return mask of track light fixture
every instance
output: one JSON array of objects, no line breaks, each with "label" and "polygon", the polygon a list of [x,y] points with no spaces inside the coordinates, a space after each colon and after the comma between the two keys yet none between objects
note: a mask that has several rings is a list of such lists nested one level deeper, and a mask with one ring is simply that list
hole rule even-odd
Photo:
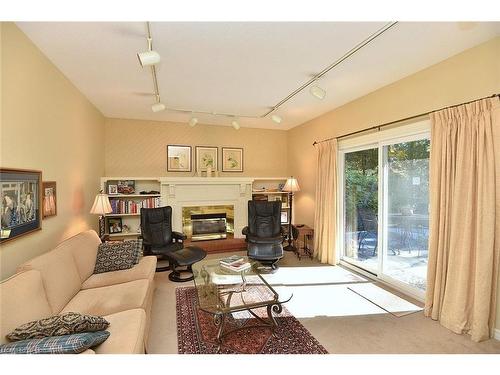
[{"label": "track light fixture", "polygon": [[140,63],[142,67],[154,65],[158,64],[160,61],[160,57],[159,53],[153,50],[148,50],[150,51],[141,52],[137,54]]},{"label": "track light fixture", "polygon": [[153,112],[159,112],[165,110],[166,106],[162,103],[159,102],[152,105],[151,108]]},{"label": "track light fixture", "polygon": [[272,121],[273,121],[278,124],[279,124],[283,121],[282,120],[281,116],[274,114],[271,117]]},{"label": "track light fixture", "polygon": [[326,91],[320,87],[316,85],[312,85],[309,90],[311,95],[312,95],[316,98],[321,100],[325,98],[326,94]]},{"label": "track light fixture", "polygon": [[235,119],[234,118],[231,122],[232,127],[236,130],[239,130],[240,129],[240,125],[238,121]]},{"label": "track light fixture", "polygon": [[194,117],[191,117],[190,121],[189,119],[189,124],[192,128],[193,127],[198,123],[198,118]]}]

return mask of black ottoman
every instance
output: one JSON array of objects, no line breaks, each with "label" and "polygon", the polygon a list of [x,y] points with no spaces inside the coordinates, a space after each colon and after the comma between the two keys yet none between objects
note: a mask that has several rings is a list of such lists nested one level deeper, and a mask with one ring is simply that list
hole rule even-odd
[{"label": "black ottoman", "polygon": [[[192,270],[192,265],[197,262],[205,258],[207,254],[205,250],[195,246],[189,246],[182,249],[166,254],[171,266],[172,271],[168,276],[171,281],[178,282],[184,282],[193,280],[194,276]],[[190,273],[190,276],[186,277],[181,277],[181,273]],[[179,269],[176,267],[186,267],[186,269]]]}]

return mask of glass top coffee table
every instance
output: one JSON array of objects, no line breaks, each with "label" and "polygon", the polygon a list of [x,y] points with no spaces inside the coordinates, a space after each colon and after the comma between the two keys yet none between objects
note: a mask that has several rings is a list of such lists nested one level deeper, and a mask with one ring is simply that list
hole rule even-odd
[{"label": "glass top coffee table", "polygon": [[278,324],[273,314],[280,314],[282,310],[282,305],[290,300],[293,295],[280,296],[262,276],[265,268],[258,262],[246,259],[253,266],[249,269],[239,272],[230,271],[220,266],[219,259],[203,261],[193,265],[194,280],[198,298],[199,307],[204,311],[213,315],[214,323],[218,328],[217,341],[219,351],[224,336],[243,328],[249,328],[248,325],[226,331],[224,329],[225,323],[229,316],[245,311],[258,320],[258,324],[249,327],[268,327],[274,332]]}]

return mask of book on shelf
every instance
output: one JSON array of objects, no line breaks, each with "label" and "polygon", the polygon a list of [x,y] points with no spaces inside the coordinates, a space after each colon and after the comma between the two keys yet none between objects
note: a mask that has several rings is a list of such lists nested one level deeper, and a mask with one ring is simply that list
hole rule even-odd
[{"label": "book on shelf", "polygon": [[227,270],[235,272],[240,272],[248,269],[251,268],[251,263],[248,262],[244,260],[233,263],[232,265],[227,265],[222,263],[220,264],[221,268]]},{"label": "book on shelf", "polygon": [[244,257],[236,255],[231,255],[233,256],[230,256],[220,259],[220,263],[223,264],[231,266],[232,265],[238,262],[244,261]]},{"label": "book on shelf", "polygon": [[138,202],[138,201],[126,199],[115,199],[111,197],[110,202],[112,210],[112,214],[136,214],[140,213],[140,208],[155,208],[160,207],[160,197],[152,197],[144,199]]}]

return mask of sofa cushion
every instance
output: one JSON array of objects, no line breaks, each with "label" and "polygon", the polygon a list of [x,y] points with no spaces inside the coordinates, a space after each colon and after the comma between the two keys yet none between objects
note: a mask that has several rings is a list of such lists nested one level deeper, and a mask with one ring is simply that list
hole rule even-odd
[{"label": "sofa cushion", "polygon": [[87,230],[76,235],[60,243],[56,248],[63,251],[67,251],[72,253],[82,282],[92,275],[94,269],[98,247],[101,241],[96,232],[92,230]]},{"label": "sofa cushion", "polygon": [[14,341],[65,335],[84,332],[94,332],[104,330],[110,325],[104,318],[98,316],[88,315],[72,312],[68,312],[63,314],[37,320],[26,323],[18,327],[7,335],[8,340]]},{"label": "sofa cushion", "polygon": [[137,354],[144,353],[145,349],[144,345],[146,324],[147,320],[145,311],[141,309],[133,309],[105,316],[110,323],[108,330],[111,336],[105,342],[94,349],[97,354],[115,353],[122,354]]},{"label": "sofa cushion", "polygon": [[144,279],[103,287],[82,290],[71,299],[68,304],[64,307],[63,312],[67,312],[71,311],[94,315],[102,316],[118,312],[136,308],[146,308],[149,289],[150,282]]},{"label": "sofa cushion", "polygon": [[68,335],[48,337],[39,339],[33,339],[17,341],[12,343],[5,344],[0,346],[0,354],[77,354],[102,343],[109,337],[110,333],[106,331],[100,331],[96,332],[87,332]]},{"label": "sofa cushion", "polygon": [[135,242],[129,241],[122,241],[120,242],[115,242],[103,243],[99,245],[97,255],[94,271],[94,274],[96,274],[133,268],[137,256],[136,253],[136,246]]},{"label": "sofa cushion", "polygon": [[0,283],[0,344],[7,342],[5,335],[20,325],[27,322],[48,317],[54,315],[47,299],[40,272],[35,270],[25,272],[19,273],[5,280]]},{"label": "sofa cushion", "polygon": [[152,281],[154,277],[156,268],[157,258],[153,256],[147,256],[140,259],[139,263],[133,267],[129,269],[103,273],[95,274],[89,277],[82,285],[82,289],[94,288],[113,285],[141,279],[146,279]]}]

